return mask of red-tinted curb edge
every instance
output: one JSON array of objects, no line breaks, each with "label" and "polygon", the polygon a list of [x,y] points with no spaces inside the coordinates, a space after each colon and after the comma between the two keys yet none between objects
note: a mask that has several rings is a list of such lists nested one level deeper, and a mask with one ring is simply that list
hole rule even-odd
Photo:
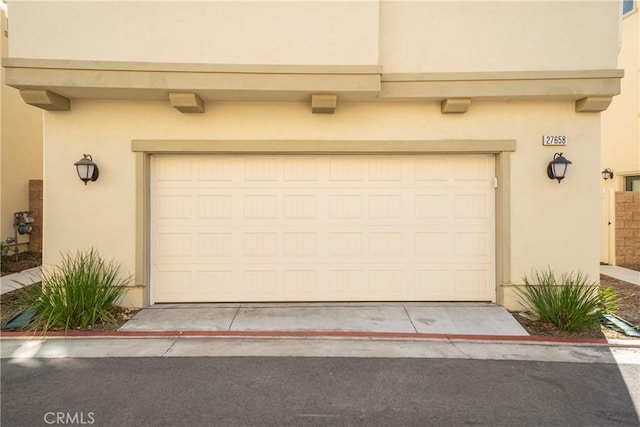
[{"label": "red-tinted curb edge", "polygon": [[454,334],[386,332],[340,331],[109,331],[105,332],[89,331],[50,331],[46,333],[36,332],[19,332],[1,331],[0,338],[58,338],[62,337],[77,338],[166,338],[211,337],[280,338],[346,338],[415,339],[430,339],[455,340],[517,342],[590,344],[609,345],[608,341],[603,338],[574,338],[539,336],[484,335]]}]

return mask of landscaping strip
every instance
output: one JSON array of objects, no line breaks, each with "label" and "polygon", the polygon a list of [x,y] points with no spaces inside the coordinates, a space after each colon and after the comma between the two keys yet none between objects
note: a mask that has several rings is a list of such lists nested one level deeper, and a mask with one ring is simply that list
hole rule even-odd
[{"label": "landscaping strip", "polygon": [[35,309],[29,308],[19,312],[2,325],[1,328],[2,331],[9,330],[18,330],[23,328],[29,324],[36,313],[37,313]]},{"label": "landscaping strip", "polygon": [[614,314],[602,314],[602,323],[607,327],[629,336],[634,337],[640,337],[640,328],[634,326],[634,325],[627,321]]}]

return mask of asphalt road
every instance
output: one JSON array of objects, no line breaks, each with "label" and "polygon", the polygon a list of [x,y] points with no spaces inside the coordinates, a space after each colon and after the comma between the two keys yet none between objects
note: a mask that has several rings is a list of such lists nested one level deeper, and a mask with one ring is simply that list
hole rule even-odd
[{"label": "asphalt road", "polygon": [[[289,425],[444,426],[476,425],[507,426],[636,426],[640,424],[618,366],[613,364],[563,363],[445,359],[313,358],[268,357],[192,358],[35,359],[18,364],[8,359],[2,359],[1,420],[2,427],[62,425],[129,426],[222,426],[248,425],[275,426]],[[625,365],[623,369],[633,369],[630,375],[640,379],[640,365]]]}]

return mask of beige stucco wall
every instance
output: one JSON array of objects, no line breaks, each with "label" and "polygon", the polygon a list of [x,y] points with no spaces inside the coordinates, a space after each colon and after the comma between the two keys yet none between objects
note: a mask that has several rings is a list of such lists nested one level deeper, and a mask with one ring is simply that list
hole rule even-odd
[{"label": "beige stucco wall", "polygon": [[622,26],[623,41],[618,59],[618,68],[625,69],[625,75],[621,82],[621,94],[614,98],[608,110],[603,113],[602,168],[611,168],[616,175],[613,180],[603,181],[603,188],[615,190],[622,190],[622,175],[627,174],[635,174],[640,173],[640,32],[639,28],[640,20],[640,13],[636,12],[623,19]]},{"label": "beige stucco wall", "polygon": [[162,1],[119,1],[16,1],[9,3],[12,20],[17,23],[28,22],[14,27],[16,41],[10,48],[10,55],[17,58],[88,59],[109,61],[173,62],[239,64],[378,64],[378,1]]},{"label": "beige stucco wall", "polygon": [[[4,240],[8,237],[14,235],[13,224],[13,212],[29,209],[29,179],[42,179],[42,110],[25,104],[19,94],[18,90],[2,84],[0,90],[1,107],[0,112],[0,183],[0,240]],[[6,56],[8,39],[5,34],[6,26],[6,16],[4,10],[0,10],[2,25],[2,56]],[[28,235],[19,236],[20,250],[27,250]],[[2,81],[4,81],[4,69],[2,69]]]},{"label": "beige stucco wall", "polygon": [[122,61],[251,64],[383,64],[386,72],[428,72],[603,69],[615,66],[616,52],[610,48],[618,43],[618,33],[609,29],[618,27],[619,7],[615,1],[450,1],[290,1],[124,2],[86,2],[13,0],[10,4],[16,42],[11,45],[10,56],[18,58],[35,58]]},{"label": "beige stucco wall", "polygon": [[[621,94],[614,98],[608,110],[602,113],[602,152],[600,170],[610,167],[614,172],[614,178],[606,181],[600,180],[601,187],[609,201],[609,208],[602,217],[603,225],[603,234],[608,228],[608,236],[602,238],[602,261],[616,264],[615,251],[615,216],[613,198],[614,191],[624,191],[624,177],[630,175],[640,175],[640,18],[640,13],[637,11],[624,17],[621,29],[622,43],[618,59],[618,68],[624,69],[625,75],[621,82]],[[609,222],[613,223],[609,226],[604,226]]]},{"label": "beige stucco wall", "polygon": [[[608,30],[617,27],[619,16],[619,7],[615,1],[592,1],[578,2],[561,0],[549,1],[454,1],[445,0],[420,2],[404,1],[381,1],[381,61],[385,66],[385,72],[414,71],[456,71],[596,69],[612,67],[615,63],[615,52],[610,48],[618,43],[618,33]],[[407,50],[416,54],[407,55]]]},{"label": "beige stucco wall", "polygon": [[[120,261],[126,271],[135,272],[135,156],[131,151],[131,139],[257,139],[294,140],[299,139],[368,140],[516,139],[517,149],[511,156],[511,207],[512,281],[516,283],[533,268],[551,267],[557,271],[581,270],[597,278],[598,246],[598,222],[598,176],[591,172],[599,166],[599,114],[576,114],[572,102],[546,102],[478,103],[465,115],[441,115],[439,103],[351,103],[341,105],[335,115],[313,115],[306,103],[221,103],[199,115],[183,115],[164,103],[97,102],[77,100],[72,113],[46,113],[45,185],[46,235],[44,245],[45,263],[57,263],[61,251],[94,246],[105,256]],[[546,133],[568,134],[570,144],[562,150],[573,163],[565,180],[560,184],[547,178],[546,166],[557,149],[541,146],[541,136]],[[102,171],[98,181],[85,186],[78,180],[73,164],[84,153],[91,153]],[[141,305],[141,293],[129,303]]]}]

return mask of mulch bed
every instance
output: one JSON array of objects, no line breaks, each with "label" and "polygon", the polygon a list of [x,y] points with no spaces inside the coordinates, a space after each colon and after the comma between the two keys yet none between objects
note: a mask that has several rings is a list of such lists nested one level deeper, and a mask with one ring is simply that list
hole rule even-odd
[{"label": "mulch bed", "polygon": [[619,299],[619,307],[616,314],[636,326],[640,326],[640,286],[619,280],[613,278],[605,275],[601,275],[601,285],[613,287],[617,292]]},{"label": "mulch bed", "polygon": [[0,295],[0,323],[2,325],[21,310],[22,310],[22,302],[20,296],[22,290],[17,290]]},{"label": "mulch bed", "polygon": [[42,265],[42,258],[41,253],[35,252],[23,252],[18,254],[18,260],[16,261],[14,253],[2,257],[2,262],[3,268],[1,272],[2,276],[19,272]]},{"label": "mulch bed", "polygon": [[[2,276],[26,270],[41,265],[42,261],[41,253],[33,252],[21,252],[16,262],[14,254],[2,257],[6,268],[2,270]],[[23,289],[0,295],[0,324],[2,325],[24,308],[21,296],[25,291]],[[88,328],[84,328],[85,331],[99,331],[99,332],[116,330],[125,323],[139,311],[139,310],[116,307],[114,315],[117,317],[117,323],[113,324],[98,324]],[[40,286],[40,283],[29,286]]]},{"label": "mulch bed", "polygon": [[[547,336],[569,338],[598,338],[621,339],[634,339],[616,331],[601,325],[598,326],[593,329],[577,332],[569,332],[563,331],[553,325],[546,323],[533,321],[525,317],[514,311],[512,314],[528,333],[533,336]],[[639,286],[604,275],[600,275],[600,280],[601,286],[610,286],[617,292],[619,299],[619,307],[615,314],[636,326],[640,325],[640,286]]]},{"label": "mulch bed", "polygon": [[[2,325],[12,317],[20,312],[24,308],[21,296],[29,288],[35,286],[41,286],[40,282],[25,288],[0,295],[0,324]],[[86,328],[78,328],[77,330],[104,332],[107,331],[112,331],[116,330],[133,317],[140,310],[136,309],[130,309],[116,306],[113,313],[116,318],[116,323],[112,324],[106,324],[102,323]],[[64,330],[61,328],[52,328],[51,331]]]}]

